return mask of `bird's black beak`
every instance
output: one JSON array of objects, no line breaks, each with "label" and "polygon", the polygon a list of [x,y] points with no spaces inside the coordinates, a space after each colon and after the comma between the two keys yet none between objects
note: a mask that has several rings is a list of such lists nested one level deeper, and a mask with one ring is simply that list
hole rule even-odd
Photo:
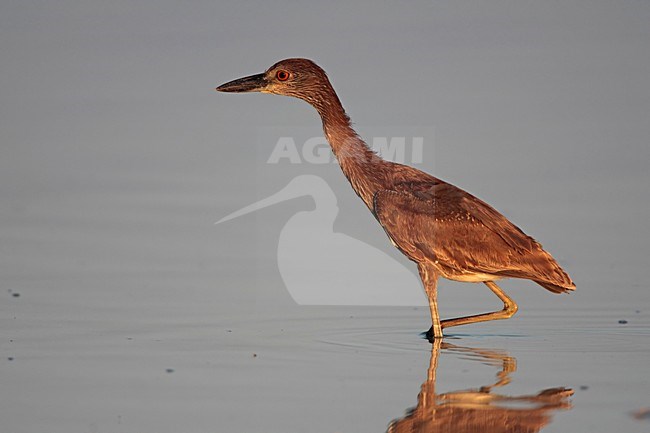
[{"label": "bird's black beak", "polygon": [[239,93],[261,91],[268,85],[264,73],[259,74],[237,79],[226,83],[216,88],[217,91]]}]

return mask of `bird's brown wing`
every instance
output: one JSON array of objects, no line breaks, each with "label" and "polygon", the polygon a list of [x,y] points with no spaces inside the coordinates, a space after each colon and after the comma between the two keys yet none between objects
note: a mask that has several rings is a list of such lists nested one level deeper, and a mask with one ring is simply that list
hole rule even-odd
[{"label": "bird's brown wing", "polygon": [[416,262],[427,260],[435,263],[448,274],[460,276],[480,273],[497,276],[524,278],[535,280],[551,291],[559,292],[573,289],[573,284],[568,276],[548,253],[543,250],[540,244],[522,231],[489,205],[459,188],[436,179],[434,182],[405,182],[394,185],[394,189],[378,191],[373,198],[374,213],[392,241],[403,253]]}]

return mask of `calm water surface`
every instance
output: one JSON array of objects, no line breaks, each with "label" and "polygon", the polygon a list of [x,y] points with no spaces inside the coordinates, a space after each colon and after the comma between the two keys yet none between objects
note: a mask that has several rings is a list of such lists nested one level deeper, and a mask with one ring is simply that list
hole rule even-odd
[{"label": "calm water surface", "polygon": [[[591,287],[582,283],[574,296],[554,296],[522,282],[505,285],[522,308],[511,320],[451,329],[443,344],[432,346],[419,335],[428,327],[427,307],[302,307],[294,304],[282,286],[272,252],[265,256],[265,240],[258,240],[255,221],[224,231],[211,223],[224,213],[202,179],[161,180],[161,189],[134,180],[143,190],[131,189],[131,180],[107,178],[96,195],[80,190],[33,201],[17,202],[2,227],[4,272],[0,308],[0,364],[2,431],[15,432],[193,432],[226,431],[267,432],[497,431],[646,432],[650,425],[643,410],[650,406],[650,313],[643,288],[630,282],[625,288],[591,279]],[[446,317],[498,307],[479,285],[449,286],[444,282],[441,289],[442,312]],[[576,274],[587,275],[597,257],[592,257],[568,267]],[[258,248],[250,262],[235,239]],[[629,297],[605,296],[616,287]],[[280,208],[277,221],[287,216]]]}]

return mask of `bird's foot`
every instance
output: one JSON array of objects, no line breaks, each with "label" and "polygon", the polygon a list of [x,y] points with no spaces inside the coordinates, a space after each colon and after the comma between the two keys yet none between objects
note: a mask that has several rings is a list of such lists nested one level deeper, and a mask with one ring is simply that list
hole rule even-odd
[{"label": "bird's foot", "polygon": [[435,335],[433,328],[433,326],[425,333],[423,333],[423,334],[428,341],[432,343],[437,339],[442,339],[443,337],[442,335],[438,336]]}]

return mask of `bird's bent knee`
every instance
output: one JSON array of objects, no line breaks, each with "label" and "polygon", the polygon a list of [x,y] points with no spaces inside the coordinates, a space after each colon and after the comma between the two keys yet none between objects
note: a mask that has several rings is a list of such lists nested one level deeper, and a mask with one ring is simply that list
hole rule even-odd
[{"label": "bird's bent knee", "polygon": [[512,317],[518,310],[518,306],[515,304],[506,304],[504,310],[508,317]]}]

